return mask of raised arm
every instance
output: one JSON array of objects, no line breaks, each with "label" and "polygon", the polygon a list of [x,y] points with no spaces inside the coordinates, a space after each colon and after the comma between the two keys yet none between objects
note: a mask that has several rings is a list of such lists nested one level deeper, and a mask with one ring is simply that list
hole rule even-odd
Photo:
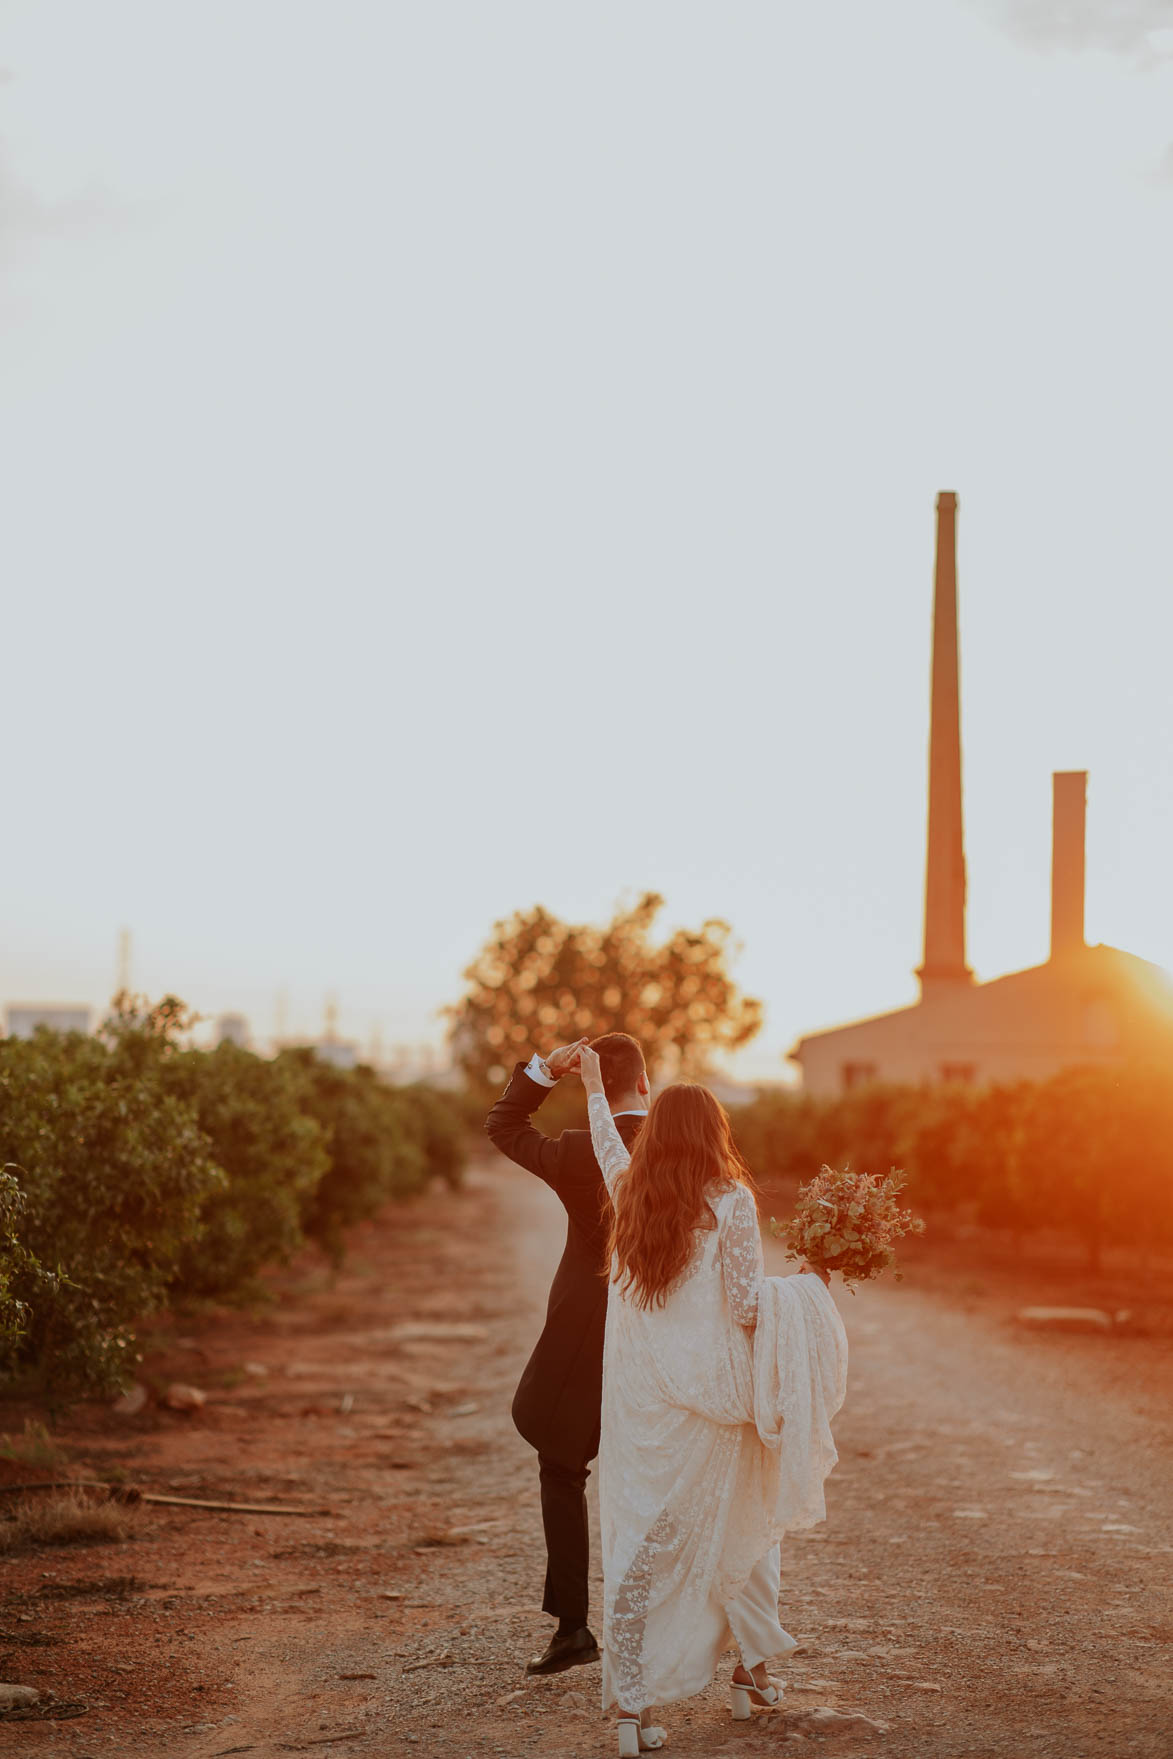
[{"label": "raised arm", "polygon": [[561,1164],[561,1141],[549,1138],[531,1122],[531,1115],[540,1106],[559,1079],[575,1068],[579,1046],[561,1047],[544,1060],[536,1054],[528,1065],[517,1064],[505,1092],[492,1108],[485,1122],[485,1132],[503,1154],[557,1189]]},{"label": "raised arm", "polygon": [[737,1323],[749,1329],[756,1326],[759,1294],[764,1277],[764,1262],[757,1209],[752,1193],[746,1186],[738,1185],[727,1205],[718,1242],[723,1282],[730,1310]]},{"label": "raised arm", "polygon": [[579,1052],[578,1067],[587,1098],[588,1112],[593,1148],[609,1194],[614,1198],[616,1184],[630,1163],[630,1156],[619,1133],[605,1095],[598,1055],[585,1045]]},{"label": "raised arm", "polygon": [[588,1096],[588,1114],[593,1148],[609,1194],[613,1197],[618,1180],[630,1164],[630,1155],[622,1140],[604,1094],[596,1093]]}]

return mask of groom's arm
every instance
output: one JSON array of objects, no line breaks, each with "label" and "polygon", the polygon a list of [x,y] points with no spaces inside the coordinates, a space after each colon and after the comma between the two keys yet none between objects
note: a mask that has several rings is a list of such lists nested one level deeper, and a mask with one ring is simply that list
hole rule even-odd
[{"label": "groom's arm", "polygon": [[517,1063],[505,1092],[492,1108],[486,1120],[485,1131],[496,1147],[509,1158],[556,1188],[561,1162],[561,1140],[548,1137],[531,1122],[532,1116],[557,1082],[536,1054],[528,1066]]}]

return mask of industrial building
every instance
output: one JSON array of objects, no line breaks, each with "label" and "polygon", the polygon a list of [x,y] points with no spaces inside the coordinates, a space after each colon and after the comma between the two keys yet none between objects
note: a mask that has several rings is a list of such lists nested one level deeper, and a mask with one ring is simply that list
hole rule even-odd
[{"label": "industrial building", "polygon": [[1054,774],[1050,957],[1044,964],[983,983],[976,982],[966,956],[966,892],[960,726],[955,494],[938,496],[932,654],[928,819],[923,958],[917,973],[922,993],[917,1004],[803,1037],[789,1056],[801,1069],[804,1088],[815,1095],[833,1095],[867,1083],[971,1083],[1046,1078],[1068,1067],[1167,1056],[1173,1074],[1173,983],[1162,969],[1121,949],[1084,941],[1084,893],[1087,773],[1079,770]]}]

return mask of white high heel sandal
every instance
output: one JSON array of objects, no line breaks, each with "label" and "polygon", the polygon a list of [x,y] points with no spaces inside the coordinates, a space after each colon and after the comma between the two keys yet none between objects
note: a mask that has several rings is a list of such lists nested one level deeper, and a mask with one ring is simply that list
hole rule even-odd
[{"label": "white high heel sandal", "polygon": [[656,1725],[642,1726],[638,1716],[621,1716],[618,1721],[619,1759],[637,1759],[641,1751],[656,1750],[665,1746],[667,1739],[666,1730]]},{"label": "white high heel sandal", "polygon": [[750,1720],[754,1709],[774,1709],[780,1707],[782,1700],[782,1687],[780,1682],[768,1676],[768,1683],[764,1688],[753,1685],[744,1685],[734,1681],[729,1685],[732,1720]]}]

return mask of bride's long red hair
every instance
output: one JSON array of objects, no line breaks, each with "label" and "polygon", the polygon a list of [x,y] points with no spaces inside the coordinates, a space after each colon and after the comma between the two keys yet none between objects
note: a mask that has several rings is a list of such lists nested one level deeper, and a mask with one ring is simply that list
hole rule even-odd
[{"label": "bride's long red hair", "polygon": [[706,1190],[737,1182],[753,1188],[749,1172],[734,1143],[727,1113],[710,1091],[697,1083],[676,1083],[663,1090],[653,1102],[632,1149],[630,1166],[617,1185],[609,1248],[617,1264],[612,1274],[620,1289],[631,1292],[640,1308],[663,1305],[672,1284],[687,1266],[693,1251],[696,1228],[716,1225],[705,1198]]}]

